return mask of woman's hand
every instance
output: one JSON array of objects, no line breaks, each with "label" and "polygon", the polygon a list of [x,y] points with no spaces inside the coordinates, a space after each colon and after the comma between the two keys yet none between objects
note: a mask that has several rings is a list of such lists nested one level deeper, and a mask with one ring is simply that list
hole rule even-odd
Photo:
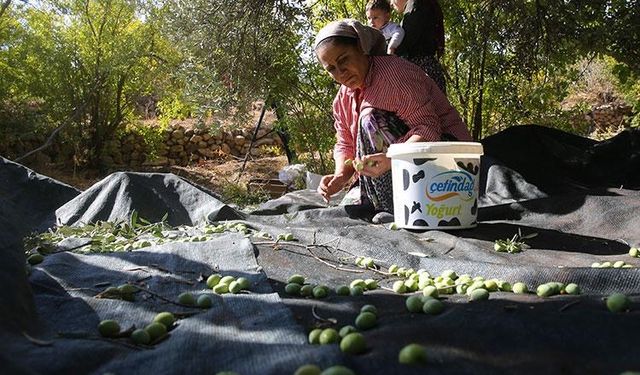
[{"label": "woman's hand", "polygon": [[382,175],[391,169],[391,159],[387,157],[385,153],[375,153],[377,154],[366,155],[362,157],[363,169],[358,172],[367,177],[372,177],[376,178]]},{"label": "woman's hand", "polygon": [[344,175],[340,174],[333,174],[329,175],[326,175],[322,177],[319,185],[316,191],[322,196],[326,203],[329,203],[331,196],[343,189],[349,180],[349,176]]}]

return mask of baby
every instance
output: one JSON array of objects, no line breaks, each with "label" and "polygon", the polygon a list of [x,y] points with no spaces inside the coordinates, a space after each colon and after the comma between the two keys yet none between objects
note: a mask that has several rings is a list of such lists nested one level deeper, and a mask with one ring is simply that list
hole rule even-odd
[{"label": "baby", "polygon": [[379,30],[384,36],[387,43],[387,53],[391,55],[395,54],[395,50],[399,46],[403,39],[405,34],[403,28],[399,25],[393,22],[390,22],[391,12],[391,7],[388,0],[369,0],[366,6],[366,14],[369,26]]}]

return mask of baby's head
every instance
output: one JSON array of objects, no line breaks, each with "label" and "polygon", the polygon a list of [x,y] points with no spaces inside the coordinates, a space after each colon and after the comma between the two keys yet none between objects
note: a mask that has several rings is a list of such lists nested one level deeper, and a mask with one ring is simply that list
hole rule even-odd
[{"label": "baby's head", "polygon": [[388,0],[369,0],[366,6],[366,14],[369,26],[374,27],[372,28],[380,29],[388,23],[390,19],[391,15],[391,8],[390,4]]}]

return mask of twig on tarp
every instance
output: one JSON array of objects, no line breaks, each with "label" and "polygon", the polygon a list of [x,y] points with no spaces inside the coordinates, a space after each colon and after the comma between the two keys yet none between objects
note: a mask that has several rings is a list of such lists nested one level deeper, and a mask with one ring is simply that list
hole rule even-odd
[{"label": "twig on tarp", "polygon": [[316,311],[316,306],[315,304],[312,308],[312,314],[314,318],[320,321],[329,323],[333,324],[337,324],[337,319],[333,318],[324,318],[318,315]]},{"label": "twig on tarp", "polygon": [[575,300],[577,301],[573,301],[566,304],[559,309],[560,312],[562,312],[566,310],[575,305],[579,304],[582,301],[578,300]]},{"label": "twig on tarp", "polygon": [[326,249],[333,248],[340,251],[344,251],[336,248],[324,245],[305,244],[301,244],[296,242],[278,240],[276,241],[270,241],[254,242],[253,245],[272,245],[275,249],[282,244],[290,246],[298,247],[303,248],[315,259],[328,266],[337,270],[355,273],[363,273],[364,271],[356,269],[342,267],[332,264],[316,255],[311,249],[314,248],[321,248]]},{"label": "twig on tarp", "polygon": [[29,341],[38,346],[42,346],[44,347],[53,345],[53,341],[47,341],[38,339],[31,336],[25,332],[23,331],[22,333],[25,338]]}]

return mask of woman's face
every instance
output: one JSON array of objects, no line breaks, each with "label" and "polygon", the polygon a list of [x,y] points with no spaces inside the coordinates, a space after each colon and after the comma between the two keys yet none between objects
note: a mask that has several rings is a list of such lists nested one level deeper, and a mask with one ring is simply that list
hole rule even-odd
[{"label": "woman's face", "polygon": [[347,45],[332,43],[330,42],[320,46],[316,51],[317,56],[320,62],[323,67],[335,81],[352,89],[356,89],[362,87],[369,68],[369,60],[368,56],[364,54],[359,45]]},{"label": "woman's face", "polygon": [[391,3],[392,6],[397,12],[402,13],[404,12],[407,2],[407,0],[392,0]]}]

